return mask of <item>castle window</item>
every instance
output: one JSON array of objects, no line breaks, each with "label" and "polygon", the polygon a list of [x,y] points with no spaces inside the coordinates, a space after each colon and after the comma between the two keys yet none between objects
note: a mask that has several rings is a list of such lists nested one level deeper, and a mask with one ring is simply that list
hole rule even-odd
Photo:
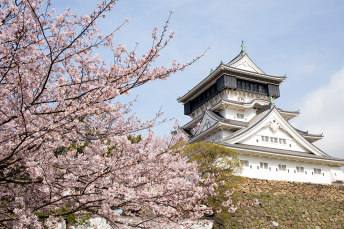
[{"label": "castle window", "polygon": [[315,168],[314,169],[314,174],[321,174],[321,169]]},{"label": "castle window", "polygon": [[260,168],[264,169],[268,169],[268,163],[260,162]]},{"label": "castle window", "polygon": [[261,136],[262,141],[267,142],[269,141],[269,137],[267,136]]},{"label": "castle window", "polygon": [[259,83],[249,81],[238,79],[237,80],[237,89],[245,91],[267,95],[268,95],[268,90],[267,85]]},{"label": "castle window", "polygon": [[242,81],[241,80],[237,80],[237,88],[242,89]]},{"label": "castle window", "polygon": [[258,92],[258,85],[254,83],[252,83],[251,86],[251,90],[254,92]]},{"label": "castle window", "polygon": [[240,119],[244,119],[244,114],[240,113],[237,113],[237,118]]},{"label": "castle window", "polygon": [[249,167],[249,161],[245,160],[240,160],[241,165],[244,167]]},{"label": "castle window", "polygon": [[280,138],[279,141],[280,144],[286,144],[286,139],[284,139]]},{"label": "castle window", "polygon": [[272,137],[270,137],[270,141],[273,143],[278,143],[278,138]]},{"label": "castle window", "polygon": [[278,169],[281,171],[286,171],[286,165],[280,164],[278,164]]},{"label": "castle window", "polygon": [[296,171],[299,173],[304,173],[304,167],[298,166],[296,166]]}]

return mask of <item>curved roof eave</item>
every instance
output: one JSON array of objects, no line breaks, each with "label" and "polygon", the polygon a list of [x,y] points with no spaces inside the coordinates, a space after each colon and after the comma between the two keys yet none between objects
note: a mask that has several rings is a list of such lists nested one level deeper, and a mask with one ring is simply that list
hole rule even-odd
[{"label": "curved roof eave", "polygon": [[246,74],[244,75],[254,76],[259,78],[266,79],[274,81],[278,84],[286,80],[286,76],[275,76],[264,74],[256,73],[244,70],[231,67],[225,65],[221,63],[220,63],[218,67],[211,73],[199,83],[185,94],[177,99],[177,101],[181,103],[185,103],[189,100],[196,95],[200,93],[207,88],[206,84],[208,84],[213,81],[219,77],[220,77],[220,73],[227,71],[231,71],[237,73]]},{"label": "curved roof eave", "polygon": [[310,133],[307,131],[303,131],[298,129],[294,127],[293,127],[299,134],[305,137],[311,137],[318,138],[322,138],[325,136],[321,133],[322,134],[314,134]]},{"label": "curved roof eave", "polygon": [[294,111],[284,110],[280,108],[277,108],[278,111],[283,113],[287,113],[299,115],[300,113],[299,109],[298,111]]},{"label": "curved roof eave", "polygon": [[191,127],[196,123],[203,118],[204,114],[203,112],[202,114],[193,119],[181,127],[184,129],[187,129]]},{"label": "curved roof eave", "polygon": [[228,66],[224,65],[225,69],[231,70],[235,72],[247,74],[253,76],[255,76],[261,78],[273,80],[278,81],[280,83],[284,81],[287,77],[285,75],[281,76],[277,76],[265,74],[258,73],[245,70]]}]

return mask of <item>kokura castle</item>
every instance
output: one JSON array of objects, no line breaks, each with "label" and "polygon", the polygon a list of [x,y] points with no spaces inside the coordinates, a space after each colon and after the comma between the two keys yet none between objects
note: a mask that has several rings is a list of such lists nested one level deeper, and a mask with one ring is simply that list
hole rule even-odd
[{"label": "kokura castle", "polygon": [[279,85],[286,80],[286,76],[276,76],[267,74],[263,71],[251,60],[242,44],[241,53],[225,65],[221,60],[219,66],[177,101],[184,104],[184,114],[189,116],[193,119],[181,128],[189,135],[189,143],[204,141],[212,142],[232,149],[238,153],[238,158],[242,161],[243,168],[240,175],[246,177],[264,179],[333,184],[344,184],[344,174],[340,168],[344,163],[344,159],[335,158],[330,156],[317,147],[312,143],[323,138],[323,134],[315,134],[300,130],[292,126],[289,121],[299,115],[299,111],[289,111],[276,107],[273,101],[280,97]]}]

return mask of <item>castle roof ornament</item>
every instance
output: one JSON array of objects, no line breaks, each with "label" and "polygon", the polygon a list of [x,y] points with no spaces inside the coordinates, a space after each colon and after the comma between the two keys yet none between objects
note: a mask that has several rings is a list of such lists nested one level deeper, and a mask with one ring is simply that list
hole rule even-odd
[{"label": "castle roof ornament", "polygon": [[241,52],[244,52],[245,50],[244,42],[242,40],[241,48]]}]

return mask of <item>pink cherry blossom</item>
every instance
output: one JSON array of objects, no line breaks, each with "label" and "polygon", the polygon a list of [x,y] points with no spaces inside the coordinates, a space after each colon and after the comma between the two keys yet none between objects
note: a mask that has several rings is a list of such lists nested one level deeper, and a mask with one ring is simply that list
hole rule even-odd
[{"label": "pink cherry blossom", "polygon": [[[176,143],[184,139],[181,134],[162,139],[156,137],[151,132],[139,141],[129,140],[128,135],[135,136],[140,131],[156,125],[160,113],[150,121],[142,122],[131,112],[133,103],[121,103],[118,96],[130,94],[131,89],[157,79],[166,79],[173,73],[181,70],[198,60],[199,56],[188,63],[180,64],[174,61],[171,67],[159,66],[151,67],[159,54],[173,36],[164,36],[167,31],[168,19],[159,36],[157,28],[153,30],[152,48],[140,57],[129,51],[122,45],[113,43],[113,36],[122,26],[117,27],[114,32],[108,35],[101,35],[96,27],[97,20],[110,11],[116,4],[117,0],[110,0],[99,3],[91,14],[79,16],[67,9],[65,13],[57,15],[50,8],[50,2],[25,0],[23,1],[0,1],[0,183],[0,196],[2,205],[0,209],[0,227],[9,228],[35,228],[52,227],[69,214],[73,214],[77,217],[87,214],[104,217],[113,226],[129,225],[147,228],[159,228],[159,225],[171,221],[178,222],[187,215],[190,219],[199,217],[212,210],[201,204],[201,200],[214,193],[214,187],[211,179],[201,181],[207,185],[199,186],[200,179],[196,163],[189,163],[177,153],[182,149]],[[106,47],[113,51],[113,64],[109,66],[95,51],[97,47]],[[119,209],[127,215],[135,217],[136,221],[129,221],[119,215]]]}]

